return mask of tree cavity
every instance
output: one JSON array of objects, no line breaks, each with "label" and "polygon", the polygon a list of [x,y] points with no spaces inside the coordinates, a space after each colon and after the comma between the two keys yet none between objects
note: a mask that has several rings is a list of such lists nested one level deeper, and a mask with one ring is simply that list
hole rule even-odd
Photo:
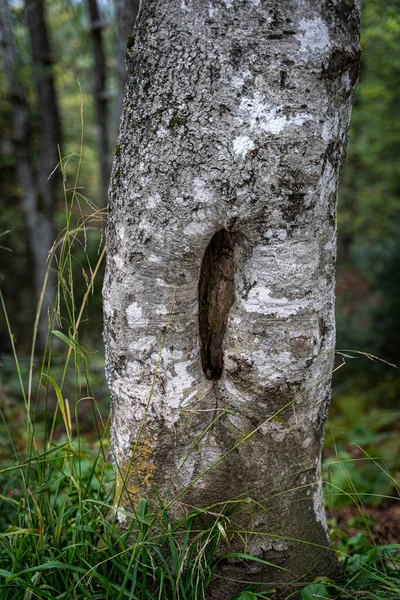
[{"label": "tree cavity", "polygon": [[223,341],[227,324],[228,313],[235,299],[234,288],[234,250],[235,238],[234,234],[223,229],[214,234],[205,252],[201,268],[198,290],[199,314],[199,330],[200,334],[202,367],[206,378],[210,380],[220,380],[223,369]]}]

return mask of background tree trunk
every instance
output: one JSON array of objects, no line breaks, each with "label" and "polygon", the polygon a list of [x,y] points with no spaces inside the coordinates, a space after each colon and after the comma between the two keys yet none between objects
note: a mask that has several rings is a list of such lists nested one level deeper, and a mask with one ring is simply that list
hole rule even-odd
[{"label": "background tree trunk", "polygon": [[106,78],[106,62],[103,41],[103,28],[107,25],[101,20],[98,8],[97,0],[87,0],[91,24],[91,35],[94,63],[93,78],[94,76],[94,94],[98,144],[97,150],[100,173],[100,191],[99,206],[106,206],[107,202],[109,180],[110,178],[110,158],[109,154],[110,150],[109,133],[108,105],[109,97],[107,93]]},{"label": "background tree trunk", "polygon": [[[344,154],[359,60],[359,7],[351,0],[334,3],[226,0],[154,0],[143,3],[129,60],[130,74],[111,184],[107,269],[104,287],[105,336],[109,382],[113,401],[113,445],[117,463],[128,482],[121,499],[126,508],[142,497],[157,505],[157,493],[177,517],[182,509],[226,502],[236,497],[251,497],[259,503],[241,517],[241,527],[246,533],[247,551],[290,570],[278,571],[259,564],[230,563],[220,568],[227,578],[280,583],[333,574],[337,566],[330,550],[323,506],[320,469],[321,449],[329,402],[334,343],[334,275],[337,185]],[[229,599],[241,584],[221,582],[210,593],[210,598]],[[169,330],[165,328],[173,297],[174,303]]]},{"label": "background tree trunk", "polygon": [[[31,231],[30,235],[33,246],[41,248],[36,259],[36,281],[37,295],[42,288],[44,276],[47,269],[47,258],[55,239],[55,233],[53,219],[56,207],[57,196],[61,198],[61,181],[53,174],[59,162],[59,148],[61,144],[61,126],[56,97],[53,75],[53,63],[48,36],[42,0],[25,0],[25,14],[30,34],[33,71],[37,94],[36,107],[38,118],[38,131],[39,151],[37,163],[38,196],[35,208],[35,228],[30,226]],[[52,307],[55,295],[56,279],[51,270],[49,273],[45,300],[39,325],[39,342],[43,345],[47,335],[47,310]]]},{"label": "background tree trunk", "polygon": [[50,48],[42,0],[25,0],[25,12],[30,34],[33,70],[37,93],[37,109],[39,124],[39,148],[38,171],[39,185],[43,212],[51,216],[54,211],[59,183],[56,177],[49,177],[59,162],[59,152],[58,148],[61,142],[61,128],[53,77],[53,61]]},{"label": "background tree trunk", "polygon": [[[32,53],[37,92],[37,109],[39,117],[39,151],[38,170],[34,167],[35,159],[32,152],[33,140],[29,108],[25,91],[19,76],[19,57],[13,33],[12,15],[7,0],[0,0],[0,17],[2,28],[2,44],[5,70],[8,83],[10,101],[12,108],[13,130],[13,145],[16,158],[17,178],[22,191],[34,267],[35,300],[39,301],[44,283],[48,266],[47,260],[55,238],[53,219],[57,181],[55,177],[48,179],[59,161],[57,145],[60,141],[60,127],[51,72],[51,60],[42,6],[35,0],[26,2],[26,13],[31,33]],[[48,327],[47,309],[52,306],[54,298],[55,279],[50,271],[48,278],[46,293],[39,323],[38,342],[42,347],[46,340]]]}]

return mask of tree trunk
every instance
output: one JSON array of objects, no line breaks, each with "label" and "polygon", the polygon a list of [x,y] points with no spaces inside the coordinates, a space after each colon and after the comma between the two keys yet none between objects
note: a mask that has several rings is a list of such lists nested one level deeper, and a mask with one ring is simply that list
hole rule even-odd
[{"label": "tree trunk", "polygon": [[39,142],[40,147],[38,164],[40,193],[44,211],[51,216],[55,208],[57,193],[60,184],[56,177],[50,177],[59,162],[59,152],[58,147],[61,142],[61,126],[56,97],[53,74],[53,60],[49,44],[42,0],[25,0],[25,12],[30,34],[33,71],[37,94],[37,103],[38,125],[40,137]]},{"label": "tree trunk", "polygon": [[[41,293],[44,279],[47,269],[47,258],[55,239],[55,234],[53,218],[56,207],[57,197],[61,198],[61,181],[53,174],[59,162],[59,147],[61,143],[61,128],[53,76],[53,61],[50,48],[42,0],[25,0],[25,13],[30,34],[33,72],[33,76],[36,87],[36,107],[38,119],[38,129],[39,151],[37,166],[38,193],[36,203],[28,212],[28,219],[31,243],[35,253],[36,291],[37,295]],[[43,346],[47,335],[47,311],[52,309],[55,295],[56,278],[51,270],[48,276],[45,300],[39,325],[39,343]]]},{"label": "tree trunk", "polygon": [[[39,302],[48,267],[47,260],[55,238],[52,218],[54,207],[51,201],[54,191],[54,178],[46,185],[46,181],[58,162],[58,155],[50,161],[48,144],[53,140],[56,154],[58,145],[49,134],[49,130],[52,126],[51,113],[49,124],[44,117],[47,107],[48,97],[44,94],[39,94],[38,103],[45,102],[45,107],[38,112],[42,115],[40,127],[41,143],[39,178],[34,165],[31,120],[26,92],[20,80],[19,73],[20,62],[14,37],[11,11],[7,0],[0,0],[0,18],[2,34],[2,43],[5,72],[7,78],[13,125],[13,145],[16,161],[17,180],[22,192],[22,198],[26,215],[29,240],[34,268],[34,280],[36,301]],[[53,304],[55,279],[50,273],[39,323],[38,340],[39,345],[43,346],[46,340],[48,328],[47,309]],[[59,132],[55,136],[59,142]]]},{"label": "tree trunk", "polygon": [[[142,5],[128,62],[130,73],[110,191],[110,210],[108,226],[108,258],[104,290],[105,335],[108,379],[112,395],[113,446],[118,466],[127,482],[120,501],[128,508],[143,496],[156,506],[160,497],[176,517],[186,507],[202,507],[249,497],[259,503],[240,516],[248,552],[290,570],[282,572],[259,563],[227,562],[219,573],[231,579],[282,583],[333,574],[337,566],[330,545],[322,500],[321,449],[329,404],[334,345],[334,275],[337,185],[344,155],[359,61],[359,9],[353,0],[333,2],[258,0],[150,0]],[[225,599],[244,584],[218,580],[208,598]]]},{"label": "tree trunk", "polygon": [[106,87],[106,62],[103,43],[103,30],[105,23],[101,21],[97,3],[97,0],[87,0],[89,10],[91,25],[91,34],[94,62],[94,66],[93,75],[94,79],[93,92],[95,104],[98,145],[97,149],[100,172],[100,189],[99,206],[106,206],[107,202],[108,188],[110,176],[109,139],[108,104],[109,99]]}]

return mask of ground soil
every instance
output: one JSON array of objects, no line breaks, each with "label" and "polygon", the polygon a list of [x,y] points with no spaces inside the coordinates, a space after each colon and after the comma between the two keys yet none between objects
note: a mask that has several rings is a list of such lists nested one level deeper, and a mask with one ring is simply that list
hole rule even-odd
[{"label": "ground soil", "polygon": [[366,535],[370,540],[377,544],[400,544],[400,501],[394,501],[383,504],[380,508],[365,506],[360,513],[360,509],[356,506],[331,509],[326,509],[328,519],[335,521],[337,527],[345,531],[351,536],[355,535],[360,531]]}]

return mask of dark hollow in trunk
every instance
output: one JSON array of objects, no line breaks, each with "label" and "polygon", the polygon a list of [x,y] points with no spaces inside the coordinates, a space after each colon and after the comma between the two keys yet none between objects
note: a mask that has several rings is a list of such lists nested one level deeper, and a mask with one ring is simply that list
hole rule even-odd
[{"label": "dark hollow in trunk", "polygon": [[220,380],[223,369],[223,341],[226,328],[228,313],[235,299],[234,288],[234,247],[235,239],[233,234],[224,229],[214,234],[205,252],[200,272],[198,297],[199,303],[199,328],[201,344],[201,355],[203,371],[208,380]]}]

